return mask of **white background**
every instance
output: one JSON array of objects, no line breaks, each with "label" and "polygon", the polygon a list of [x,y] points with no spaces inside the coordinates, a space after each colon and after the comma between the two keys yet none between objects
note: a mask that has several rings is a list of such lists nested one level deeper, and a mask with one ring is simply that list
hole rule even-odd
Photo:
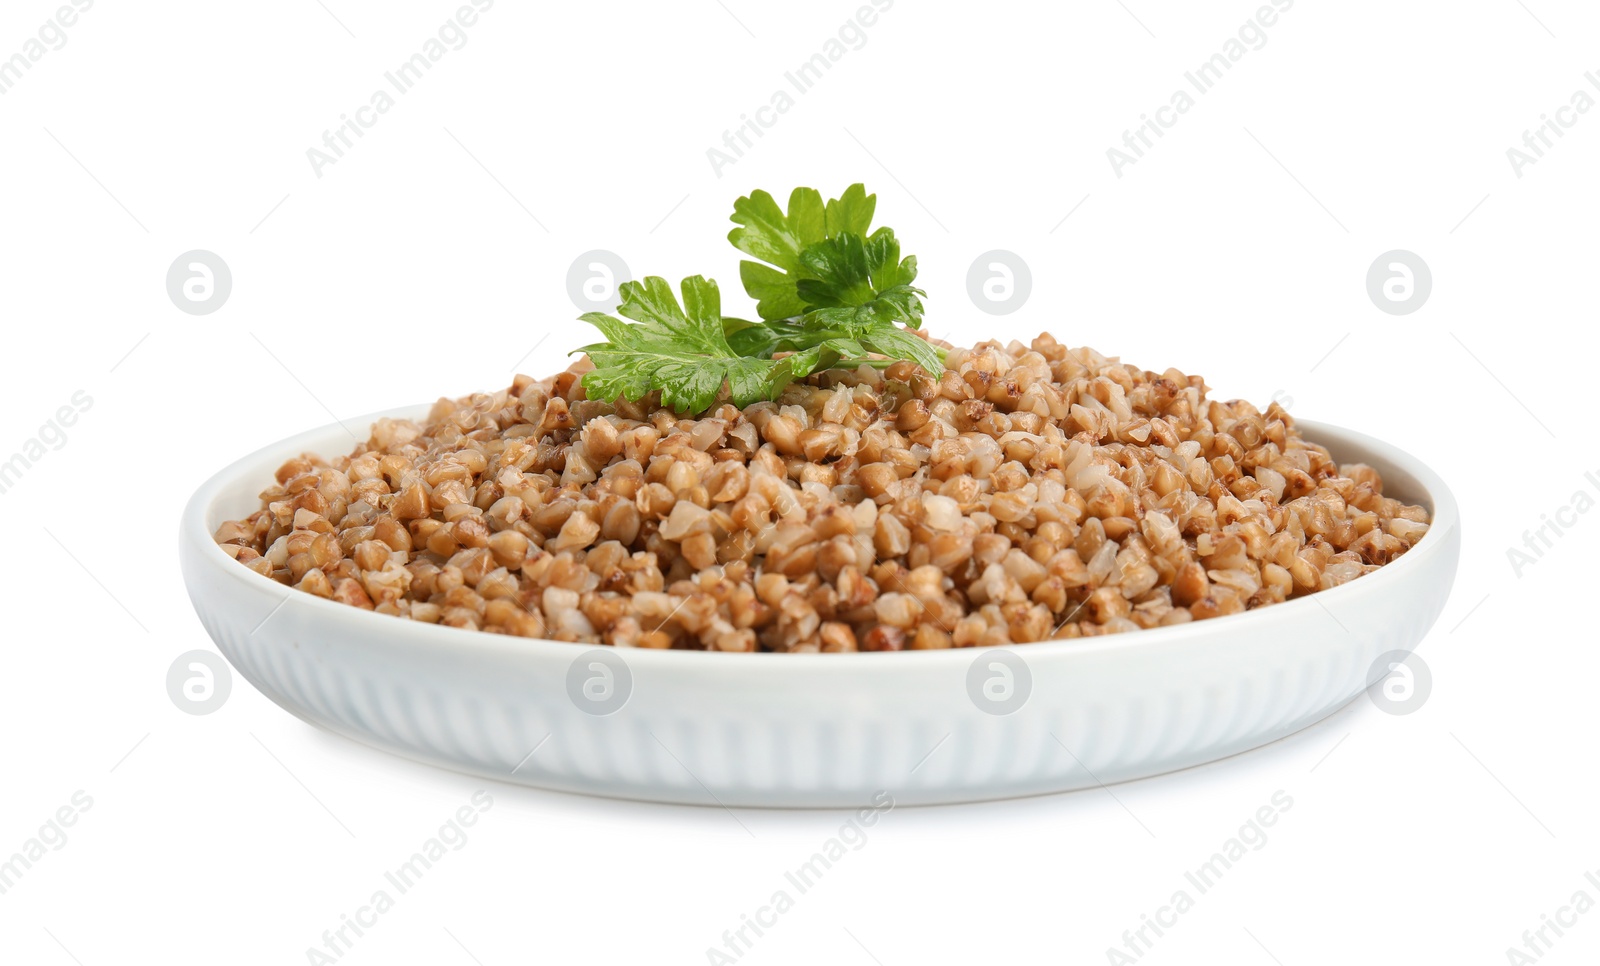
[{"label": "white background", "polygon": [[[80,788],[94,799],[67,838],[0,897],[0,960],[18,963],[298,963],[480,786],[494,799],[472,834],[343,957],[349,963],[700,962],[840,825],[841,813],[740,811],[616,802],[482,783],[392,758],[310,729],[237,679],[228,704],[204,718],[174,708],[163,680],[178,653],[210,646],[188,604],[174,558],[177,513],[200,480],[240,455],[336,416],[505,385],[514,366],[543,375],[582,339],[564,279],[579,252],[618,251],[637,275],[708,273],[743,312],[726,217],[740,193],[865,182],[921,267],[932,331],[958,342],[1050,332],[1148,367],[1200,372],[1223,398],[1284,399],[1296,415],[1354,426],[1407,447],[1449,479],[1464,509],[1466,543],[1454,596],[1421,650],[1435,679],[1429,701],[1405,718],[1381,714],[1365,698],[1302,734],[1230,761],[1113,788],[1000,804],[895,810],[744,958],[751,963],[1099,962],[1279,789],[1295,802],[1268,837],[1143,957],[1147,963],[1496,963],[1577,892],[1600,863],[1593,797],[1595,519],[1585,518],[1519,578],[1505,554],[1600,471],[1592,441],[1597,110],[1517,178],[1505,153],[1600,70],[1600,11],[1579,2],[1299,3],[1138,163],[1115,176],[1105,153],[1251,17],[1254,2],[898,3],[720,179],[705,154],[851,18],[855,2],[498,4],[339,162],[315,175],[305,153],[451,17],[454,2],[302,1],[249,7],[193,1],[95,5],[0,100],[0,262],[6,331],[0,459],[19,449],[79,389],[94,406],[1,500],[6,653],[0,676],[0,859],[22,844]],[[1367,266],[1389,249],[1414,250],[1432,266],[1432,298],[1414,315],[1384,315],[1365,293]],[[218,252],[234,273],[231,299],[208,317],[179,313],[163,287],[169,264],[192,248]],[[975,256],[1013,250],[1031,265],[1034,291],[1021,311],[997,319],[973,308],[964,279]],[[13,0],[0,9],[0,58],[17,52],[53,14],[53,2]],[[1600,912],[1588,912],[1543,961],[1591,963],[1600,951]]]}]

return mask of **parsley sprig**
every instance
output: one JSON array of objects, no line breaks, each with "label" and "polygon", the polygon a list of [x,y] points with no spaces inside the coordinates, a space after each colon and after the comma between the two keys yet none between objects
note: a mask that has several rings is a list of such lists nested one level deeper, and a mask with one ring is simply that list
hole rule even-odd
[{"label": "parsley sprig", "polygon": [[917,273],[915,256],[901,258],[899,242],[888,226],[869,231],[877,199],[857,183],[826,203],[814,188],[795,188],[784,211],[768,193],[758,190],[735,202],[730,242],[753,259],[740,263],[740,278],[748,294],[757,301],[758,322],[723,316],[717,283],[698,275],[681,280],[681,304],[666,279],[654,276],[619,286],[621,319],[605,313],[588,313],[580,317],[600,330],[606,341],[584,347],[596,368],[584,376],[583,385],[590,398],[635,400],[659,390],[662,404],[681,412],[700,413],[712,408],[723,394],[737,407],[778,396],[788,384],[818,371],[909,360],[931,372],[941,371],[943,352],[908,331],[921,327],[923,291],[912,285]]}]

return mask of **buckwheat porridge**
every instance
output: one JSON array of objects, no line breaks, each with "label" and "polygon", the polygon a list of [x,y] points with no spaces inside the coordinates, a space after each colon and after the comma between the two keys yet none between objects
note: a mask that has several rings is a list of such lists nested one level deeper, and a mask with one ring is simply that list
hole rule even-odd
[{"label": "buckwheat porridge", "polygon": [[437,402],[423,421],[381,419],[347,456],[302,455],[283,464],[250,517],[222,524],[214,538],[240,565],[305,593],[396,617],[494,633],[626,647],[795,652],[885,651],[979,646],[1089,637],[1209,619],[1271,605],[1353,581],[1402,555],[1428,532],[1428,512],[1386,496],[1378,472],[1362,464],[1339,465],[1278,406],[1210,399],[1202,379],[1175,370],[1147,371],[1049,337],[955,349],[899,329],[943,354],[942,367],[884,358],[812,372],[768,398],[736,406],[727,392],[697,417],[661,403],[660,391],[606,403],[589,397],[582,377],[595,368],[587,356],[551,379],[518,376],[507,389]]}]

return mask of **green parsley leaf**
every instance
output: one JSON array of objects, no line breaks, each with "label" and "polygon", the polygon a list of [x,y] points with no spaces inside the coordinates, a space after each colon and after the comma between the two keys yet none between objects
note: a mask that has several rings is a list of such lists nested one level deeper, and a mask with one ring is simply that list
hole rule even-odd
[{"label": "green parsley leaf", "polygon": [[[885,311],[885,301],[880,299],[862,306],[833,307],[814,310],[801,318],[800,327],[812,341],[822,342],[839,339],[854,340],[869,351],[895,359],[906,359],[914,362],[930,373],[940,373],[944,368],[939,350],[929,343],[894,324],[897,320]],[[866,354],[858,352],[844,357],[859,360]]]},{"label": "green parsley leaf", "polygon": [[724,319],[724,327],[730,347],[740,355],[770,357],[776,352],[793,350],[809,344],[811,340],[797,318],[756,323],[733,319]]},{"label": "green parsley leaf", "polygon": [[741,280],[758,303],[759,322],[723,316],[717,283],[697,275],[681,280],[681,302],[665,279],[654,276],[621,285],[620,318],[600,312],[581,316],[600,330],[606,340],[584,347],[596,367],[582,379],[590,398],[637,400],[659,391],[662,404],[679,411],[703,413],[725,397],[739,407],[778,396],[789,383],[830,367],[884,366],[905,358],[936,374],[942,369],[943,352],[907,330],[921,327],[923,291],[912,285],[918,272],[915,257],[901,258],[899,241],[887,226],[870,232],[876,199],[857,183],[826,203],[815,189],[795,188],[785,209],[763,190],[736,201],[729,240],[740,250],[762,261],[741,261]]},{"label": "green parsley leaf", "polygon": [[859,336],[859,340],[874,352],[895,359],[905,359],[914,362],[927,372],[937,376],[944,371],[943,359],[938,349],[928,342],[889,322],[880,320],[870,326]]},{"label": "green parsley leaf", "polygon": [[798,187],[790,195],[787,214],[767,192],[758,190],[736,201],[731,219],[741,226],[730,231],[728,238],[735,247],[761,261],[741,261],[740,278],[749,295],[758,300],[758,315],[767,321],[795,317],[817,303],[807,302],[798,286],[803,279],[827,279],[806,262],[805,252],[818,243],[848,235],[865,237],[875,210],[876,196],[867,194],[859,182],[846,189],[840,197],[824,203],[818,190]]},{"label": "green parsley leaf", "polygon": [[735,351],[728,343],[720,310],[720,295],[716,283],[698,275],[682,280],[682,306],[665,279],[654,276],[620,286],[621,303],[617,311],[634,324],[604,313],[587,313],[580,318],[598,328],[607,340],[576,350],[588,353],[596,368],[582,377],[585,390],[592,398],[613,401],[620,397],[635,401],[654,390],[660,390],[662,404],[681,412],[699,413],[711,408],[726,383],[733,404],[742,407],[762,399],[772,398],[790,381],[790,366],[765,358],[747,356]]},{"label": "green parsley leaf", "polygon": [[901,260],[899,244],[890,228],[882,227],[864,240],[860,235],[846,234],[814,244],[801,253],[801,265],[815,277],[797,280],[797,294],[811,307],[861,306],[882,300],[879,315],[915,328],[920,327],[923,311],[919,296],[924,293],[910,285],[918,273],[914,255]]},{"label": "green parsley leaf", "polygon": [[826,234],[829,238],[846,232],[866,236],[875,212],[876,196],[866,194],[863,184],[857,183],[848,187],[839,199],[831,199],[826,206]]}]

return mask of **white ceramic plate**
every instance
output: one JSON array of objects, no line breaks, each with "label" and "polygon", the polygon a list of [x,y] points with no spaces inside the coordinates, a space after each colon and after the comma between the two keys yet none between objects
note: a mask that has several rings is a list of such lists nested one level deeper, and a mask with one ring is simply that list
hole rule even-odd
[{"label": "white ceramic plate", "polygon": [[[249,515],[279,464],[302,451],[331,456],[349,450],[350,438],[338,424],[285,440],[234,463],[199,488],[181,520],[181,564],[191,598],[203,625],[236,669],[271,700],[314,725],[406,757],[473,774],[546,788],[669,802],[750,806],[861,806],[887,791],[897,804],[958,802],[1054,792],[1155,775],[1232,755],[1293,733],[1328,715],[1368,686],[1374,660],[1387,652],[1413,650],[1440,614],[1455,575],[1460,539],[1458,508],[1442,480],[1410,455],[1370,437],[1324,424],[1298,421],[1307,437],[1328,447],[1340,462],[1366,461],[1382,472],[1386,493],[1431,508],[1433,527],[1412,551],[1381,570],[1329,591],[1234,616],[1110,637],[979,649],[839,655],[734,654],[595,647],[466,631],[378,615],[291,590],[232,561],[211,540],[220,521]],[[349,421],[361,427],[382,415],[421,419],[428,406]]]}]

